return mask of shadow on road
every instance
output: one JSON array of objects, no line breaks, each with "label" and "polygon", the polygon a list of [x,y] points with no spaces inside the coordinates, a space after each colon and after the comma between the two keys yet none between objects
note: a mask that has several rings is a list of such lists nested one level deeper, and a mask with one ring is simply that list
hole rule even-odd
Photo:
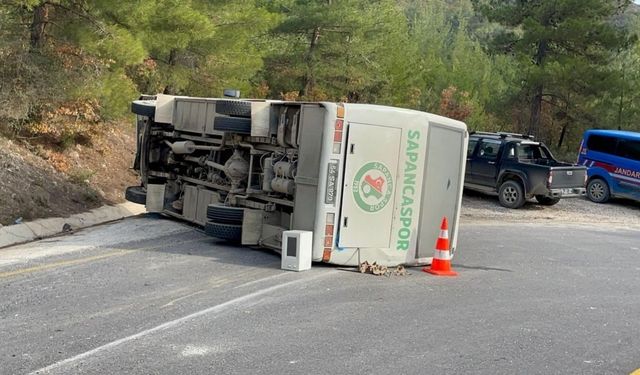
[{"label": "shadow on road", "polygon": [[247,247],[216,239],[203,233],[200,227],[192,225],[159,215],[146,215],[146,219],[175,222],[189,229],[178,233],[174,233],[158,236],[140,241],[131,241],[118,244],[118,249],[127,250],[149,251],[176,255],[207,258],[202,260],[217,264],[245,265],[260,268],[280,269],[280,255],[273,251],[267,249]]},{"label": "shadow on road", "polygon": [[492,267],[480,266],[468,266],[454,263],[452,266],[453,268],[470,269],[477,270],[492,271],[509,272],[513,272],[512,270],[508,269],[496,268]]}]

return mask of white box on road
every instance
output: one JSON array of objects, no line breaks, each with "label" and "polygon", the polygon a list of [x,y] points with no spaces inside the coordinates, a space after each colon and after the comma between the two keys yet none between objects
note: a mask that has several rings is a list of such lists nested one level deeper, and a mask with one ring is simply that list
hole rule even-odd
[{"label": "white box on road", "polygon": [[285,270],[300,271],[308,270],[311,268],[312,258],[313,234],[311,231],[293,230],[284,231],[282,237],[282,245],[281,268]]}]

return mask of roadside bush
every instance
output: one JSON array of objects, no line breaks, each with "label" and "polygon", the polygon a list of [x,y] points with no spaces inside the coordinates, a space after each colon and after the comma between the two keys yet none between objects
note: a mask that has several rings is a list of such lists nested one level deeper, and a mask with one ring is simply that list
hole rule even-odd
[{"label": "roadside bush", "polygon": [[67,102],[54,109],[47,109],[43,111],[38,121],[32,122],[27,124],[24,130],[27,136],[33,137],[38,141],[42,143],[55,145],[63,149],[66,149],[77,144],[91,144],[92,137],[96,134],[96,128],[101,119],[99,115],[99,107],[96,100],[77,100],[75,101]]},{"label": "roadside bush", "polygon": [[85,168],[76,168],[68,172],[69,180],[77,184],[88,184],[92,176],[95,175],[95,172],[89,169]]}]

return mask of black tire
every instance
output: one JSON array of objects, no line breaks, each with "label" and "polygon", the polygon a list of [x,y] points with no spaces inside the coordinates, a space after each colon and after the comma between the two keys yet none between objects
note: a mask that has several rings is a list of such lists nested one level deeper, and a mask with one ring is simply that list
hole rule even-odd
[{"label": "black tire", "polygon": [[592,201],[596,203],[604,203],[608,201],[611,197],[610,193],[610,189],[606,181],[600,178],[593,178],[588,182],[586,190],[587,190],[587,197]]},{"label": "black tire", "polygon": [[142,204],[146,204],[146,191],[143,187],[139,186],[131,186],[126,188],[125,193],[125,199],[133,203]]},{"label": "black tire", "polygon": [[525,202],[524,191],[522,186],[519,182],[512,180],[508,180],[503,182],[498,191],[499,197],[499,201],[501,205],[507,208],[515,209],[519,208],[523,206]]},{"label": "black tire", "polygon": [[251,118],[251,102],[246,101],[234,100],[217,100],[216,103],[215,111],[219,114],[242,117]]},{"label": "black tire", "polygon": [[207,222],[205,225],[204,230],[207,235],[231,242],[240,242],[242,233],[242,225],[226,224],[215,223],[211,222]]},{"label": "black tire", "polygon": [[535,197],[539,204],[547,206],[552,206],[556,204],[560,201],[560,198],[548,197],[541,195],[536,195]]},{"label": "black tire", "polygon": [[152,118],[155,116],[155,108],[156,100],[137,100],[132,102],[131,107],[131,111],[135,114]]},{"label": "black tire", "polygon": [[244,209],[240,207],[235,207],[225,206],[221,204],[210,204],[207,208],[207,219],[213,222],[224,224],[228,224],[241,225],[243,221],[244,213]]},{"label": "black tire", "polygon": [[236,117],[227,117],[219,116],[214,119],[214,130],[230,132],[242,134],[251,134],[251,120],[246,118]]}]

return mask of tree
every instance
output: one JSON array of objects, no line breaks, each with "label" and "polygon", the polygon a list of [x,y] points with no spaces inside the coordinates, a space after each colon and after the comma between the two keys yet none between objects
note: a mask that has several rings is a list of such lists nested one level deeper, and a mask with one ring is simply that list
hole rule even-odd
[{"label": "tree", "polygon": [[364,0],[333,1],[329,0],[290,0],[276,3],[272,8],[282,14],[283,20],[273,32],[278,47],[276,53],[268,58],[263,75],[270,85],[273,96],[280,93],[295,92],[297,96],[310,100],[333,100],[393,102],[397,95],[401,95],[406,83],[405,75],[409,75],[410,66],[406,66],[407,28],[405,18],[395,1],[387,0],[368,1]]},{"label": "tree", "polygon": [[[599,97],[594,106],[598,112],[603,114],[600,126],[613,129],[640,131],[640,92],[638,88],[640,84],[640,43],[636,43],[631,48],[619,51],[615,56],[611,64],[611,78],[612,88]],[[621,21],[631,36],[640,33],[640,13],[629,12]]]},{"label": "tree", "polygon": [[491,0],[476,0],[475,5],[489,20],[500,24],[504,27],[503,32],[496,34],[492,41],[492,52],[511,54],[517,58],[522,74],[519,78],[523,84],[522,91],[530,105],[528,128],[530,134],[538,135],[540,131],[541,117],[544,103],[562,111],[571,110],[574,102],[586,97],[594,97],[606,89],[607,70],[613,53],[626,47],[629,43],[629,37],[611,21],[614,16],[625,9],[631,1],[625,0],[525,0],[513,1]]},{"label": "tree", "polygon": [[104,19],[100,10],[118,6],[114,1],[101,1],[91,5],[79,0],[21,0],[1,3],[0,12],[6,12],[10,17],[0,20],[0,26],[5,32],[2,39],[8,43],[0,45],[0,53],[6,58],[0,66],[0,73],[3,77],[0,87],[0,100],[3,104],[0,115],[15,124],[38,120],[46,111],[54,111],[57,106],[69,101],[91,101],[98,98],[102,102],[95,105],[106,116],[119,114],[126,111],[128,101],[135,97],[136,88],[125,75],[123,67],[142,58],[141,49],[129,31]]},{"label": "tree", "polygon": [[406,0],[404,6],[410,29],[410,43],[415,47],[407,58],[412,60],[411,72],[414,78],[413,85],[420,90],[420,103],[416,108],[455,117],[468,123],[472,129],[498,130],[497,120],[486,110],[492,107],[499,108],[499,103],[507,90],[507,84],[504,78],[513,64],[507,56],[488,56],[478,41],[477,30],[482,27],[481,22],[475,19],[473,8],[470,0],[433,1]]},{"label": "tree", "polygon": [[41,116],[45,108],[53,109],[66,101],[93,100],[104,117],[116,117],[128,112],[129,102],[141,92],[217,96],[226,86],[250,90],[252,77],[262,66],[262,59],[269,49],[263,47],[268,31],[276,22],[276,17],[267,11],[260,0],[239,0],[231,2],[222,0],[141,0],[133,2],[122,0],[104,0],[89,2],[81,0],[13,0],[0,3],[0,35],[3,41],[0,45],[0,104],[0,116],[18,122],[31,121]]},{"label": "tree", "polygon": [[251,86],[250,80],[262,66],[263,55],[270,49],[263,47],[269,30],[276,22],[276,17],[268,11],[256,0],[227,1],[223,0],[194,0],[190,1],[162,0],[149,10],[148,14],[140,19],[135,27],[139,30],[140,39],[147,53],[145,60],[129,69],[129,74],[137,84],[141,91],[150,93],[161,92],[168,94],[186,94],[194,96],[219,96],[223,88],[232,87],[248,91]]}]

